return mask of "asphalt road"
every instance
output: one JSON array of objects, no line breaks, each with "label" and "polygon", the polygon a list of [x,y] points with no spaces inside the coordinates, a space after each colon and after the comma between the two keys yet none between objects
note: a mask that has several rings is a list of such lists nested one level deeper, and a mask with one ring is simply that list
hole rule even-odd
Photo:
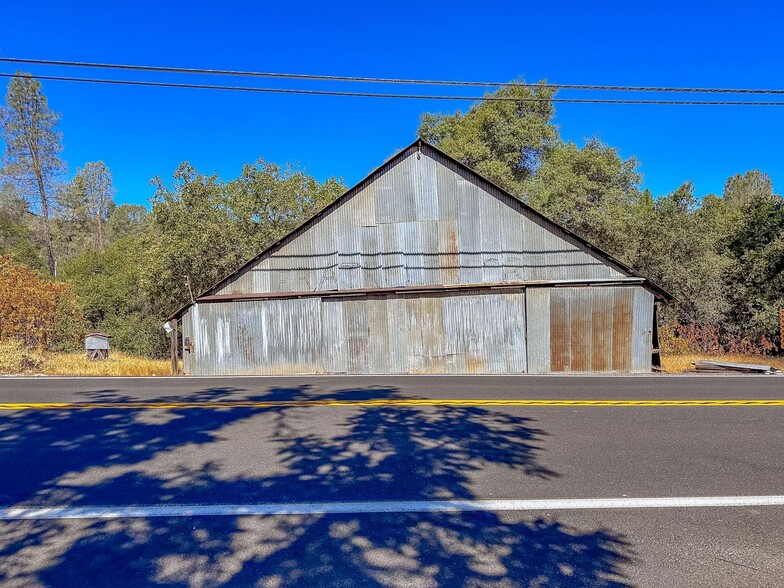
[{"label": "asphalt road", "polygon": [[[405,502],[515,500],[784,496],[784,406],[437,406],[439,399],[671,400],[675,399],[784,400],[784,377],[619,377],[310,377],[274,378],[85,379],[77,378],[0,379],[0,403],[118,403],[118,408],[0,410],[0,507],[100,507],[126,514],[129,506],[234,505],[388,504],[390,512],[301,512],[285,515],[184,516],[0,520],[0,586],[168,585],[175,586],[784,586],[784,506],[637,507],[408,513],[394,507]],[[172,409],[119,408],[124,403],[180,402]],[[271,402],[263,407],[213,408],[213,402]],[[350,401],[357,405],[290,405],[331,399]],[[434,405],[400,406],[410,399],[432,400]],[[386,406],[364,406],[367,399],[385,400]]]}]

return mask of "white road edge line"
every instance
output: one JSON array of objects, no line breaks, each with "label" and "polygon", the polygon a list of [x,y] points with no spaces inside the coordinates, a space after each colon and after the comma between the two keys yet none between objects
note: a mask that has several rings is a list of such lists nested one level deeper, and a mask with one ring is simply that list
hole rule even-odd
[{"label": "white road edge line", "polygon": [[133,518],[216,516],[338,514],[409,513],[496,511],[539,511],[562,510],[618,509],[779,506],[784,506],[784,495],[767,496],[670,497],[644,498],[560,499],[524,500],[466,500],[342,502],[242,504],[115,506],[44,507],[10,507],[0,508],[0,520],[106,519]]}]

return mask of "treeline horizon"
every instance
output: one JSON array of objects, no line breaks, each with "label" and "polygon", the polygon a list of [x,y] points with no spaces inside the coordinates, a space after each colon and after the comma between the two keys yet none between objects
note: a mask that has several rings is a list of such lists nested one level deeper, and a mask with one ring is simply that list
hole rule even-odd
[{"label": "treeline horizon", "polygon": [[[115,203],[111,172],[102,161],[86,162],[67,180],[60,132],[56,129],[61,115],[50,108],[40,83],[31,75],[21,73],[10,81],[0,116],[0,136],[5,146],[0,173],[0,254],[66,285],[82,313],[80,328],[111,333],[113,347],[134,354],[160,358],[168,352],[162,324],[168,314],[191,298],[184,276],[189,277],[194,295],[201,292],[329,204],[347,189],[342,180],[332,177],[320,182],[290,162],[280,165],[262,159],[243,165],[237,178],[223,179],[215,173],[203,174],[184,161],[168,181],[154,177],[155,192],[147,206]],[[672,293],[677,300],[661,308],[660,319],[670,336],[682,336],[695,351],[716,353],[722,351],[778,352],[782,346],[784,295],[784,199],[774,192],[770,177],[757,169],[728,177],[723,192],[698,198],[690,181],[658,199],[643,187],[637,159],[620,157],[618,150],[593,137],[581,145],[561,139],[552,101],[481,101],[463,112],[422,114],[417,134],[540,211],[631,266]],[[493,93],[508,98],[553,98],[552,88],[506,86]],[[76,328],[60,328],[66,337],[48,336],[46,347],[62,349],[78,346]]]}]

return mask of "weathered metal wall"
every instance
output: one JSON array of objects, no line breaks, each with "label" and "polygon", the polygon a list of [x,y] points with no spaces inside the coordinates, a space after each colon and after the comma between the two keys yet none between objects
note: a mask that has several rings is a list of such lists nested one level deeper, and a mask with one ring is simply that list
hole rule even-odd
[{"label": "weathered metal wall", "polygon": [[529,359],[528,364],[530,373],[567,372],[647,372],[651,370],[651,333],[653,317],[653,295],[642,287],[617,287],[530,288],[527,292],[527,302]]},{"label": "weathered metal wall", "polygon": [[537,287],[503,292],[469,291],[452,293],[261,300],[194,304],[182,318],[183,338],[193,342],[193,352],[183,351],[185,373],[195,375],[329,373],[470,373],[647,372],[651,370],[651,334],[654,298],[641,286],[598,286],[594,287]]},{"label": "weathered metal wall", "polygon": [[425,146],[419,152],[413,147],[404,158],[377,173],[372,180],[304,231],[230,280],[215,294],[320,291],[364,288],[509,282],[536,280],[611,278],[625,275],[592,254],[587,247],[554,225],[545,221],[485,182]]},{"label": "weathered metal wall", "polygon": [[325,373],[520,373],[526,371],[525,294],[522,290],[502,292],[471,292],[368,297],[319,298],[241,301],[222,303],[196,303],[183,318],[183,337],[190,337],[194,344],[192,352],[184,351],[186,373],[193,375]]}]

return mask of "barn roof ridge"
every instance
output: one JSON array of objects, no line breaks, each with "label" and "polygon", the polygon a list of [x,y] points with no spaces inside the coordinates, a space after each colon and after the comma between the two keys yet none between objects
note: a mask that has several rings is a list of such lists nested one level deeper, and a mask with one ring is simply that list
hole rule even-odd
[{"label": "barn roof ridge", "polygon": [[191,306],[202,297],[212,295],[217,290],[247,268],[273,252],[290,240],[309,229],[317,220],[328,214],[372,181],[379,174],[384,172],[408,155],[412,150],[424,147],[433,151],[441,157],[495,189],[503,196],[513,201],[546,223],[552,225],[580,243],[596,256],[632,277],[641,278],[658,299],[669,301],[674,297],[662,287],[624,263],[620,261],[566,227],[551,219],[478,172],[420,137],[393,155],[333,201],[239,267],[197,295],[193,301],[185,304],[169,316],[169,320],[179,318]]}]

